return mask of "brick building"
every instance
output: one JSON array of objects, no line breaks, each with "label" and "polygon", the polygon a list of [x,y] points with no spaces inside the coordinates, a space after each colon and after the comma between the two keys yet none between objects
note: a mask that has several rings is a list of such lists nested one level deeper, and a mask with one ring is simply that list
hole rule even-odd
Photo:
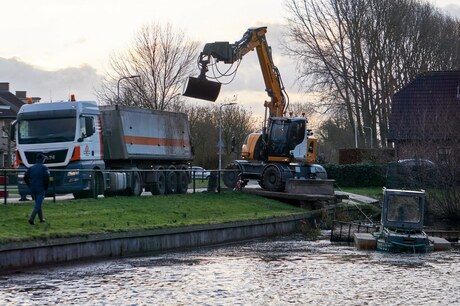
[{"label": "brick building", "polygon": [[[10,92],[9,83],[5,82],[0,82],[0,137],[0,168],[10,167],[11,163],[11,153],[13,149],[13,144],[9,140],[9,128],[12,121],[16,119],[17,114],[21,106],[25,103],[27,103],[26,91],[18,91],[14,94]],[[36,97],[37,98],[32,98],[32,102],[37,102],[41,99]]]},{"label": "brick building", "polygon": [[389,120],[389,141],[394,143],[397,159],[413,158],[418,159],[429,159],[440,163],[459,155],[460,133],[460,71],[435,71],[421,74],[410,82],[393,96],[391,113]]}]

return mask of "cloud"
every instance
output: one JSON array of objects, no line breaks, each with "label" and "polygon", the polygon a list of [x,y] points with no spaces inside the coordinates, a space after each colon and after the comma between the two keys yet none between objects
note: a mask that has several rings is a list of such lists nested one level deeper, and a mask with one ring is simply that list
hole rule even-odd
[{"label": "cloud", "polygon": [[73,48],[77,46],[83,45],[87,43],[88,43],[88,39],[82,38],[80,38],[78,39],[66,42],[64,44],[65,47]]},{"label": "cloud", "polygon": [[65,68],[54,71],[48,71],[24,62],[19,58],[15,57],[10,59],[0,57],[1,82],[6,82],[10,83],[10,91],[14,93],[16,91],[27,91],[27,96],[40,97],[44,101],[53,101],[68,100],[70,94],[75,94],[78,100],[95,100],[95,89],[100,83],[101,76],[97,74],[96,69],[86,64],[79,67],[73,67]]},{"label": "cloud", "polygon": [[460,18],[460,6],[455,4],[451,4],[444,7],[443,6],[443,11],[447,13],[449,15],[453,17]]}]

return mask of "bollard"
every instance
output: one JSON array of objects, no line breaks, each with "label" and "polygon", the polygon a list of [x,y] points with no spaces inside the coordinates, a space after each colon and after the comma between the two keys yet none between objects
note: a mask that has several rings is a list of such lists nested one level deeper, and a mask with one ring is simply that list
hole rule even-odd
[{"label": "bollard", "polygon": [[211,172],[211,173],[208,180],[208,184],[207,191],[210,192],[216,192],[217,186],[217,180],[218,178],[216,173],[215,172]]},{"label": "bollard", "polygon": [[1,176],[0,177],[0,184],[4,185],[3,186],[3,190],[0,190],[0,197],[3,197],[4,199],[4,204],[7,205],[8,189],[7,191],[8,177],[6,171],[3,171],[3,175]]}]

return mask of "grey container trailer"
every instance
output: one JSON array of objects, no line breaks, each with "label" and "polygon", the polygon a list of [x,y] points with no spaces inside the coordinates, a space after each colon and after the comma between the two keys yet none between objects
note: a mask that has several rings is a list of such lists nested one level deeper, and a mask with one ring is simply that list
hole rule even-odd
[{"label": "grey container trailer", "polygon": [[[186,114],[117,105],[99,106],[100,111],[104,160],[106,164],[106,169],[112,170],[119,169],[133,169],[133,173],[128,173],[129,186],[140,185],[154,194],[173,193],[186,193],[190,179],[190,173],[188,164],[193,158],[189,123]],[[118,181],[117,172],[109,173],[111,182],[116,185]],[[136,194],[138,189],[134,186],[131,193]],[[111,195],[110,191],[106,191],[105,195]]]},{"label": "grey container trailer", "polygon": [[112,105],[108,106],[100,106],[102,126],[104,157],[105,162],[130,159],[141,160],[148,160],[156,163],[160,161],[182,162],[186,163],[193,159],[189,124],[185,114],[155,110],[143,109],[117,105]]}]

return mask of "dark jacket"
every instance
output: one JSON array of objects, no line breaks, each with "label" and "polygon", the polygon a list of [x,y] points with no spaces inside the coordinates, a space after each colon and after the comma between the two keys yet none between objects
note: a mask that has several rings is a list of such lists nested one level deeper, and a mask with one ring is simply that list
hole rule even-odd
[{"label": "dark jacket", "polygon": [[27,170],[24,176],[24,180],[29,187],[32,192],[43,192],[47,190],[50,176],[48,168],[41,160],[37,160],[36,163]]}]

